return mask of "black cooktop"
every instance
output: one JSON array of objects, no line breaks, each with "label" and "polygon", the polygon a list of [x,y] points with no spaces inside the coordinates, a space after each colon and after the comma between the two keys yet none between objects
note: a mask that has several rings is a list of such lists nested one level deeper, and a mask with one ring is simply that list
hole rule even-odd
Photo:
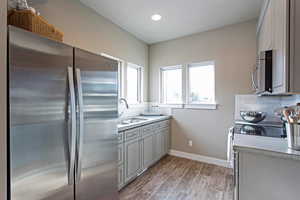
[{"label": "black cooktop", "polygon": [[233,131],[234,134],[238,134],[251,135],[269,137],[282,138],[286,138],[286,132],[284,126],[263,125],[253,124],[235,124]]}]

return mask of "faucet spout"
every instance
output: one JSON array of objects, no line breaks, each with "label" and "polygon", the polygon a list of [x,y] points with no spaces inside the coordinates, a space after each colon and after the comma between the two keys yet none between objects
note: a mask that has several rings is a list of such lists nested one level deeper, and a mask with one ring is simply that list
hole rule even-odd
[{"label": "faucet spout", "polygon": [[124,101],[122,102],[124,102],[127,109],[129,109],[129,105],[126,99],[124,98],[120,98],[120,102]]}]

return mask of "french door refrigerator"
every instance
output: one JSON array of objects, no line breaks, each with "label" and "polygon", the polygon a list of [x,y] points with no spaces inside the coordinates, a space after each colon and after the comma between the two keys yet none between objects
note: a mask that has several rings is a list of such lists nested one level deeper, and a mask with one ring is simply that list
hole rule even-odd
[{"label": "french door refrigerator", "polygon": [[117,168],[117,137],[118,97],[118,62],[98,55],[47,39],[14,27],[9,27],[9,53],[8,57],[9,79],[9,129],[8,133],[9,143],[9,175],[8,181],[10,186],[8,192],[11,200],[113,200],[118,199]]}]

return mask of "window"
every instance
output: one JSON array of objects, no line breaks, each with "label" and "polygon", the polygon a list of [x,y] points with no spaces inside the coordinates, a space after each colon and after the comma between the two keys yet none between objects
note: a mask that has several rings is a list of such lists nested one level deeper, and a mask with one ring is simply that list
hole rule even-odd
[{"label": "window", "polygon": [[126,75],[127,89],[126,88],[127,93],[126,97],[129,103],[137,103],[141,102],[141,92],[142,72],[141,67],[130,63],[128,63],[127,66],[127,71]]},{"label": "window", "polygon": [[215,66],[214,62],[204,62],[200,63],[196,63],[179,66],[167,67],[161,67],[160,90],[160,99],[161,103],[166,104],[178,104],[179,107],[192,108],[199,108],[216,109],[215,96]]},{"label": "window", "polygon": [[181,104],[182,102],[182,68],[181,66],[178,66],[174,67],[167,67],[162,69],[161,71],[161,75],[162,81],[161,79],[162,85],[162,102],[166,104]]},{"label": "window", "polygon": [[115,60],[119,62],[118,73],[118,79],[119,97],[122,98],[126,98],[129,103],[134,104],[141,103],[142,101],[142,95],[143,89],[142,91],[143,85],[142,86],[143,80],[143,67],[130,63],[128,63],[118,58],[109,55],[105,53],[101,53],[102,56]]},{"label": "window", "polygon": [[214,63],[210,62],[207,63],[191,64],[188,65],[188,103],[191,104],[199,104],[204,103],[208,104],[216,102],[215,101],[215,80],[214,67]]}]

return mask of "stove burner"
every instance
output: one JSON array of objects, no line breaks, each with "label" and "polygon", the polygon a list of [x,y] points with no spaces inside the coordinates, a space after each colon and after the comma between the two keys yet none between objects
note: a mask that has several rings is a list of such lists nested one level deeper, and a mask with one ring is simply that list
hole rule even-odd
[{"label": "stove burner", "polygon": [[264,126],[259,125],[241,124],[235,124],[234,129],[234,134],[253,135],[258,136],[271,137],[282,138],[286,138],[286,133],[284,127],[278,127],[264,125]]},{"label": "stove burner", "polygon": [[266,131],[264,127],[260,126],[259,126],[243,125],[240,130],[241,134],[252,135],[262,136],[266,136]]}]

